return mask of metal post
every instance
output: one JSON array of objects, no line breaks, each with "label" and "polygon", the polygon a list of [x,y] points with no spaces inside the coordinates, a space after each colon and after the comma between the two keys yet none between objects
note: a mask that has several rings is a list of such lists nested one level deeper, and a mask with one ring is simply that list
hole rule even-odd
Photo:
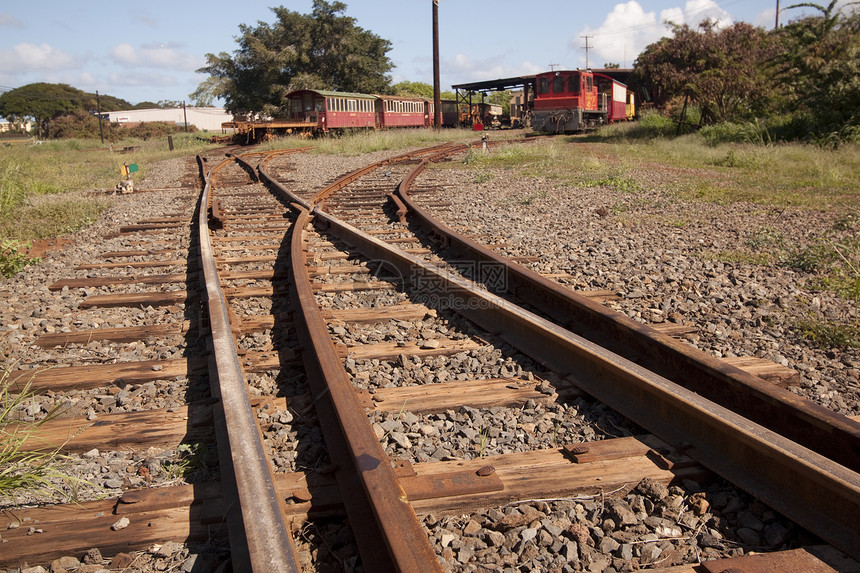
[{"label": "metal post", "polygon": [[591,46],[589,46],[588,41],[589,39],[595,37],[593,36],[586,35],[584,36],[580,36],[580,37],[585,39],[586,62],[586,70],[590,69],[589,62],[589,50]]},{"label": "metal post", "polygon": [[186,105],[184,100],[183,99],[182,105],[183,109],[184,123],[185,125],[184,130],[187,134],[188,130],[188,125],[187,118]]},{"label": "metal post", "polygon": [[776,7],[775,26],[775,30],[779,28],[779,15],[780,11],[779,4],[779,0],[777,0],[776,3]]},{"label": "metal post", "polygon": [[434,92],[434,129],[440,129],[441,125],[441,106],[440,83],[439,43],[438,16],[438,0],[432,0],[432,14],[433,36],[433,70]]},{"label": "metal post", "polygon": [[99,128],[101,143],[104,143],[103,129],[102,122],[102,117],[100,113],[100,98],[98,90],[96,90],[97,102],[97,115],[99,119]]}]

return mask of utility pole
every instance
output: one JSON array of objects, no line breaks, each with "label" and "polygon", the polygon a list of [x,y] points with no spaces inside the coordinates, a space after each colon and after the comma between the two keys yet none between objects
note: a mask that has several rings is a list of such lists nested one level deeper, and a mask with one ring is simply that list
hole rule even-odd
[{"label": "utility pole", "polygon": [[186,107],[185,101],[183,99],[182,105],[184,120],[184,130],[187,134],[188,130],[188,125]]},{"label": "utility pole", "polygon": [[558,63],[554,64],[549,64],[549,66],[551,69],[551,71],[555,71],[555,67],[559,66],[561,64],[557,64]]},{"label": "utility pole", "polygon": [[439,44],[438,13],[438,4],[439,0],[432,0],[433,54],[433,86],[434,116],[433,121],[434,129],[441,129],[441,104],[440,81]]},{"label": "utility pole", "polygon": [[590,47],[588,44],[589,39],[594,37],[595,36],[591,36],[585,35],[587,36],[580,36],[580,37],[585,39],[586,61],[586,69],[590,69],[589,62],[588,52]]},{"label": "utility pole", "polygon": [[780,9],[779,4],[780,4],[779,0],[776,0],[776,7],[775,26],[775,30],[779,28],[779,17]]},{"label": "utility pole", "polygon": [[102,117],[100,113],[100,98],[98,90],[96,90],[97,102],[97,114],[99,121],[99,128],[101,143],[104,144],[103,130],[102,121]]}]

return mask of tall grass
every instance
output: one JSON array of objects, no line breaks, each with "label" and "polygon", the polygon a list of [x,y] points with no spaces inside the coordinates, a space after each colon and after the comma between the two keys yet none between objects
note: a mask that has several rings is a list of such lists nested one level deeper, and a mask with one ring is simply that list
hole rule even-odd
[{"label": "tall grass", "polygon": [[[0,155],[0,238],[22,240],[52,237],[85,227],[109,205],[94,194],[84,195],[77,192],[112,188],[121,180],[120,167],[126,163],[138,163],[141,172],[135,178],[142,179],[157,162],[169,158],[196,153],[207,148],[210,144],[197,140],[194,134],[177,134],[173,136],[175,150],[170,152],[166,138],[147,141],[128,139],[113,143],[112,147],[95,140],[80,140],[72,139],[31,143],[27,145],[4,146]],[[132,148],[128,153],[121,153],[125,148]]]},{"label": "tall grass", "polygon": [[0,499],[14,500],[23,494],[39,497],[45,497],[57,491],[54,484],[58,481],[75,481],[63,469],[65,459],[60,453],[62,445],[56,445],[40,439],[39,432],[43,425],[60,414],[60,404],[56,405],[41,419],[27,421],[24,416],[27,404],[33,397],[29,381],[17,388],[19,380],[12,380],[9,370],[4,370],[0,376]]}]

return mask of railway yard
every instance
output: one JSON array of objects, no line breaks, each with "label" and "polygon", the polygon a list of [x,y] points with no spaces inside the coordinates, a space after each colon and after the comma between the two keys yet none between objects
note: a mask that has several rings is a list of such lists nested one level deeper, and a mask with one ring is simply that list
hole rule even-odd
[{"label": "railway yard", "polygon": [[718,171],[685,172],[643,161],[629,176],[635,192],[599,184],[577,186],[515,173],[502,165],[473,167],[469,157],[517,146],[579,145],[583,162],[601,156],[601,145],[573,139],[536,138],[489,147],[448,146],[337,157],[300,150],[266,152],[232,147],[163,162],[129,195],[117,195],[101,220],[14,277],[0,281],[0,342],[7,379],[33,394],[15,408],[27,423],[53,416],[30,437],[29,448],[60,448],[65,455],[51,505],[21,495],[0,506],[0,571],[293,571],[660,571],[670,573],[785,571],[860,571],[860,351],[816,345],[798,335],[797,324],[813,315],[827,321],[857,324],[856,301],[811,286],[801,270],[754,261],[775,234],[801,244],[822,229],[834,229],[836,242],[852,236],[857,210],[818,210],[685,200],[669,191],[679,177],[719,178]]}]

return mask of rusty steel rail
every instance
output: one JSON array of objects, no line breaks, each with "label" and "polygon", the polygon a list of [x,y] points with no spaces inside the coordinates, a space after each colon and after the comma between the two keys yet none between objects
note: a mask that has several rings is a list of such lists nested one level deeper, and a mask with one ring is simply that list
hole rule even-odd
[{"label": "rusty steel rail", "polygon": [[854,558],[860,558],[860,530],[857,526],[860,509],[860,475],[853,471],[734,412],[678,384],[518,306],[364,233],[316,208],[314,212],[315,223],[333,233],[368,257],[385,260],[395,266],[403,276],[415,276],[417,272],[433,279],[423,282],[439,290],[434,293],[423,293],[453,299],[459,312],[486,330],[493,332],[538,362],[564,374],[580,388],[723,477]]},{"label": "rusty steel rail", "polygon": [[315,407],[321,418],[330,422],[323,425],[329,452],[335,464],[335,472],[365,567],[369,571],[407,571],[412,572],[441,571],[435,553],[410,504],[402,486],[370,423],[331,339],[327,324],[320,314],[304,258],[305,250],[303,232],[310,220],[310,212],[302,209],[294,226],[291,244],[291,269],[293,273],[291,288],[297,328],[303,348],[303,357],[313,391]]},{"label": "rusty steel rail", "polygon": [[[318,208],[313,209],[314,223],[329,230],[369,257],[388,260],[405,276],[413,276],[418,272],[433,276],[434,280],[424,282],[440,287],[437,296],[457,298],[463,315],[489,331],[499,333],[501,337],[536,360],[564,374],[582,389],[666,441],[679,447],[688,455],[855,558],[860,557],[860,538],[856,516],[860,507],[860,478],[856,472],[733,411],[704,397],[659,373],[652,372],[631,360],[606,349],[557,324],[533,314],[498,296],[475,288],[469,283],[384,243],[325,213]],[[605,311],[599,304],[592,321],[600,322]],[[683,383],[688,366],[675,373]]]},{"label": "rusty steel rail", "polygon": [[408,210],[408,214],[455,255],[464,259],[495,264],[505,269],[505,287],[507,292],[543,311],[558,324],[590,340],[735,412],[855,471],[860,471],[860,423],[852,420],[688,345],[577,293],[528,269],[457,233],[417,205],[409,196],[411,185],[427,163],[426,159],[415,167],[398,187],[397,195]]},{"label": "rusty steel rail", "polygon": [[421,572],[442,570],[431,545],[390,462],[368,420],[363,406],[358,400],[353,386],[333,345],[326,323],[319,312],[305,261],[304,229],[310,223],[313,204],[323,202],[328,196],[364,175],[385,165],[410,160],[426,151],[420,150],[375,163],[339,178],[316,194],[311,201],[303,199],[286,189],[265,170],[264,159],[257,167],[261,179],[266,182],[298,212],[298,218],[292,228],[291,247],[291,294],[305,367],[314,397],[314,404],[321,421],[329,454],[335,464],[335,474],[365,568],[369,571],[396,571]]},{"label": "rusty steel rail", "polygon": [[227,303],[221,288],[210,238],[206,215],[210,199],[210,178],[220,165],[213,168],[206,175],[202,159],[197,157],[205,183],[198,210],[198,229],[205,290],[203,296],[211,331],[210,386],[212,394],[219,402],[213,406],[223,485],[231,490],[228,497],[235,497],[240,504],[230,504],[228,526],[234,570],[266,572],[270,571],[301,572],[294,543],[286,523],[282,503],[275,490],[271,471],[248,396],[246,382],[230,327]]},{"label": "rusty steel rail", "polygon": [[[313,211],[314,223],[332,232],[370,258],[383,259],[395,265],[405,277],[419,272],[435,278],[424,282],[440,289],[436,295],[457,299],[463,315],[489,331],[494,332],[537,361],[565,375],[579,387],[738,486],[853,557],[860,558],[860,536],[856,516],[860,507],[860,477],[856,472],[731,410],[681,385],[691,370],[707,370],[709,365],[700,366],[691,355],[671,376],[654,372],[551,321],[538,316],[494,294],[473,287],[474,285],[370,236],[315,207]],[[593,316],[578,309],[571,322],[604,323],[606,311],[601,305],[586,304]],[[414,177],[426,163],[426,158],[400,186],[401,196],[409,206],[407,191]],[[516,282],[509,286],[517,295],[534,287]],[[445,243],[467,238],[439,233]],[[629,329],[635,333],[644,327],[637,324]],[[799,416],[789,408],[790,416]],[[599,333],[608,327],[597,327]],[[485,260],[499,260],[494,256]]]}]

